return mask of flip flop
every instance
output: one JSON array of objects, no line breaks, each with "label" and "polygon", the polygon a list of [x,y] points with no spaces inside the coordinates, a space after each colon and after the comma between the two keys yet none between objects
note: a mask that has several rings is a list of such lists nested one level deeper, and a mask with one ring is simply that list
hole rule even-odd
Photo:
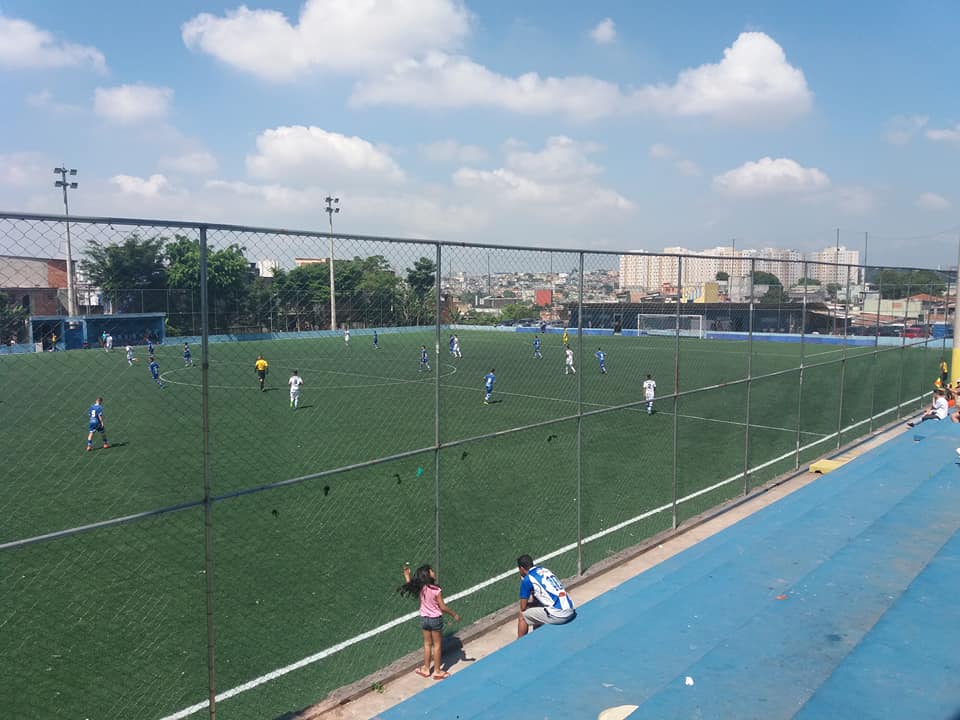
[{"label": "flip flop", "polygon": [[430,677],[430,673],[428,672],[424,672],[421,668],[417,668],[414,673],[421,677],[426,678]]},{"label": "flip flop", "polygon": [[434,675],[432,679],[439,681],[439,680],[443,680],[451,676],[450,675],[449,673],[445,671],[442,672]]}]

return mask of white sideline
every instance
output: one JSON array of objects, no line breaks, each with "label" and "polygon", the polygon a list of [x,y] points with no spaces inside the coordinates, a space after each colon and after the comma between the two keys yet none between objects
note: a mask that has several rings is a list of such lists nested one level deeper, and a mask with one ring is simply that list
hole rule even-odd
[{"label": "white sideline", "polygon": [[[411,612],[286,666],[277,669],[216,695],[216,702],[220,702],[330,656],[353,645],[380,634],[396,626],[419,617],[419,612]],[[668,503],[583,538],[582,544],[592,542],[635,523],[671,509],[674,503]],[[453,601],[469,596],[489,586],[515,575],[516,569],[510,569],[462,591],[450,595],[447,599]],[[740,473],[677,499],[677,506],[743,478],[746,473]],[[839,430],[840,435],[906,405],[922,400],[924,396],[918,396]],[[161,719],[166,720],[181,720],[208,707],[209,701],[205,700]],[[541,561],[546,561],[577,548],[576,541],[536,558]],[[750,469],[750,473],[758,471],[796,455],[797,449]],[[799,448],[800,453],[832,438],[837,437],[838,433],[832,433]]]}]

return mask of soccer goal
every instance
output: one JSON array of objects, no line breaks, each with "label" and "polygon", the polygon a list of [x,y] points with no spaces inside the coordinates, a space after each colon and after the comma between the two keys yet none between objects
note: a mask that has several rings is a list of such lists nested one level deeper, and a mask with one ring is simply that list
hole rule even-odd
[{"label": "soccer goal", "polygon": [[637,329],[639,335],[681,336],[704,339],[705,324],[703,315],[648,314],[637,313]]}]

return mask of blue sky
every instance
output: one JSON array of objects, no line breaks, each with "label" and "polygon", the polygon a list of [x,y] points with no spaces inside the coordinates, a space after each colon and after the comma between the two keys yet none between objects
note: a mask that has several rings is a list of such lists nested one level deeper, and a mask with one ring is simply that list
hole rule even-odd
[{"label": "blue sky", "polygon": [[792,247],[806,252],[832,244],[838,227],[842,243],[858,249],[869,230],[871,262],[953,266],[960,229],[960,97],[955,91],[960,45],[956,42],[960,5],[950,2],[872,4],[868,13],[853,3],[674,3],[415,0],[339,0],[145,3],[0,1],[0,209],[59,213],[51,169],[60,162],[79,169],[80,188],[71,196],[71,212],[324,229],[323,196],[335,192],[343,204],[336,228],[345,232],[540,246],[655,250],[678,245],[700,250],[737,240],[737,247]]}]

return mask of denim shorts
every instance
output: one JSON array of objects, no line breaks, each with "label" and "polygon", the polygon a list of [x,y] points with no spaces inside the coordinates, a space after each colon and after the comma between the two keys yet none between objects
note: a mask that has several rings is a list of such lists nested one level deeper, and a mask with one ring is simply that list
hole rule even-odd
[{"label": "denim shorts", "polygon": [[443,618],[442,616],[434,617],[427,617],[421,616],[421,627],[423,630],[430,631],[442,632],[444,625]]}]

